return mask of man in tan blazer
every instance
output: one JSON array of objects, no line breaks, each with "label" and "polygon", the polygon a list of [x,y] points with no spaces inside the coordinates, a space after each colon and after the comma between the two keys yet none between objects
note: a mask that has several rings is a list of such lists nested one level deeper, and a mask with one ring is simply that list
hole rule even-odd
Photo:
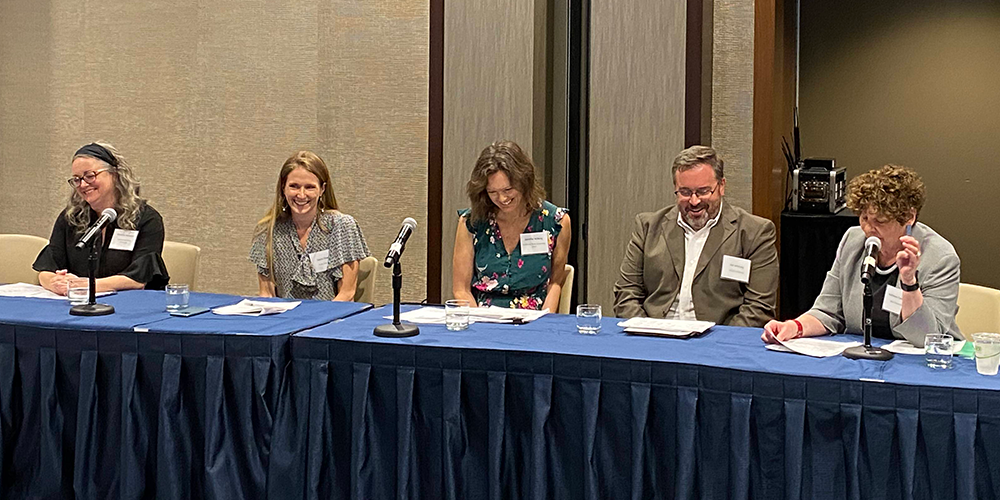
[{"label": "man in tan blazer", "polygon": [[657,211],[639,214],[620,269],[620,276],[614,287],[616,316],[625,318],[638,316],[711,321],[718,324],[761,327],[775,315],[778,263],[775,245],[775,228],[771,221],[751,214],[724,201],[725,181],[722,161],[713,149],[705,146],[694,146],[683,151],[675,158],[672,169],[677,204]]}]

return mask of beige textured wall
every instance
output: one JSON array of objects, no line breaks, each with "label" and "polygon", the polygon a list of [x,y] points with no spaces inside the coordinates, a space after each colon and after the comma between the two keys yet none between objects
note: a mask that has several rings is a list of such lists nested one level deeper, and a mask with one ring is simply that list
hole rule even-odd
[{"label": "beige textured wall", "polygon": [[602,304],[609,314],[613,303],[613,287],[637,213],[657,209],[675,202],[670,172],[671,160],[683,147],[684,121],[686,2],[679,0],[644,0],[632,2],[594,2],[591,7],[590,114],[590,150],[588,270],[588,302]]},{"label": "beige textured wall", "polygon": [[927,186],[927,202],[919,217],[953,243],[962,259],[962,281],[1000,288],[1000,268],[995,264],[1000,234],[988,221],[996,218],[1000,188],[1000,143],[997,139],[1000,126],[1000,4],[994,0],[964,0],[949,2],[926,0],[871,2],[852,0],[837,3],[811,0],[802,4],[801,107],[803,154],[835,157],[839,165],[847,166],[849,178],[889,162],[906,165],[921,174]]},{"label": "beige textured wall", "polygon": [[457,223],[456,210],[470,207],[465,187],[480,151],[495,140],[508,139],[516,142],[535,159],[538,167],[543,168],[533,150],[534,79],[534,65],[535,0],[445,1],[444,137],[443,148],[442,300],[452,297],[452,259]]},{"label": "beige textured wall", "polygon": [[753,100],[754,0],[714,0],[713,33],[712,96],[712,145],[725,161],[725,172],[727,180],[726,197],[730,203],[751,211],[753,196],[752,171]]},{"label": "beige textured wall", "polygon": [[[202,248],[201,290],[249,294],[256,293],[255,271],[246,259],[253,226],[272,200],[278,170],[285,157],[299,149],[312,149],[328,162],[341,208],[358,219],[374,256],[383,256],[404,217],[411,216],[426,226],[428,2],[387,0],[360,2],[166,1],[8,0],[0,3],[0,177],[6,179],[0,193],[0,231],[47,235],[68,194],[69,159],[76,147],[98,138],[115,144],[134,164],[143,183],[143,193],[164,217],[168,239],[196,244]],[[404,297],[415,301],[425,296],[426,235],[418,232],[408,246]],[[388,273],[378,280],[376,301],[390,300]]]}]

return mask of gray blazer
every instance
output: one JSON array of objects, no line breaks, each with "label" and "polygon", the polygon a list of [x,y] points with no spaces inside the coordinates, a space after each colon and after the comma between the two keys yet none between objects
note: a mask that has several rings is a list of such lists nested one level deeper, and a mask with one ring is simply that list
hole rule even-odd
[{"label": "gray blazer", "polygon": [[[921,256],[918,268],[918,280],[923,297],[923,304],[906,321],[901,321],[899,315],[890,313],[890,324],[895,337],[908,340],[916,346],[923,346],[926,333],[948,333],[959,339],[964,339],[955,321],[960,278],[960,260],[953,246],[945,239],[926,225],[918,222],[913,228],[913,237],[919,241],[921,246]],[[830,333],[862,333],[863,286],[860,281],[861,265],[863,259],[865,235],[860,227],[852,227],[844,235],[838,249],[836,259],[824,282],[823,287],[812,308],[805,313],[817,318]],[[895,286],[899,287],[898,278]]]},{"label": "gray blazer", "polygon": [[[754,215],[723,201],[719,222],[711,229],[699,259],[692,285],[695,314],[698,319],[728,325],[760,327],[774,316],[779,269],[775,244],[775,227],[771,221]],[[658,211],[639,214],[620,269],[620,275],[614,287],[615,300],[614,311],[616,316],[626,318],[638,316],[664,318],[677,298],[685,266],[685,235],[677,220],[678,210],[675,205]],[[723,255],[729,255],[748,259],[752,262],[749,284],[721,278]]]}]

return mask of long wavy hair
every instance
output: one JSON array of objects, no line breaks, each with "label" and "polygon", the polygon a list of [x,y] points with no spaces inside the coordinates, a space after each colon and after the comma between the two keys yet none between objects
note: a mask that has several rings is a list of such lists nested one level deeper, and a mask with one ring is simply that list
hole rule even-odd
[{"label": "long wavy hair", "polygon": [[289,174],[297,168],[302,168],[316,176],[320,180],[320,185],[324,190],[317,203],[316,219],[322,231],[329,233],[333,227],[328,227],[320,216],[323,212],[332,211],[339,209],[334,193],[328,168],[324,161],[317,155],[309,151],[298,151],[287,159],[281,168],[275,190],[275,197],[272,205],[263,218],[258,221],[254,234],[255,237],[261,234],[266,234],[266,258],[270,278],[274,281],[273,258],[273,236],[275,224],[279,221],[287,220],[291,217],[286,199],[284,195],[284,188]]},{"label": "long wavy hair", "polygon": [[[145,200],[139,195],[140,183],[132,168],[122,154],[112,145],[102,142],[95,142],[106,150],[116,159],[117,166],[113,166],[102,160],[89,155],[82,154],[74,156],[71,161],[81,157],[91,158],[98,161],[100,168],[108,168],[108,173],[113,176],[116,198],[114,207],[118,215],[116,223],[121,229],[136,230],[138,222],[140,209]],[[82,234],[91,223],[90,217],[91,207],[80,195],[77,189],[73,188],[67,203],[66,214],[67,221],[78,234]]]},{"label": "long wavy hair", "polygon": [[497,212],[497,207],[492,201],[487,193],[488,177],[497,172],[505,172],[511,185],[521,193],[525,210],[530,212],[541,207],[546,195],[544,188],[538,180],[532,160],[514,141],[497,141],[486,147],[481,153],[473,169],[467,188],[467,192],[471,205],[471,221],[476,222],[486,220]]}]

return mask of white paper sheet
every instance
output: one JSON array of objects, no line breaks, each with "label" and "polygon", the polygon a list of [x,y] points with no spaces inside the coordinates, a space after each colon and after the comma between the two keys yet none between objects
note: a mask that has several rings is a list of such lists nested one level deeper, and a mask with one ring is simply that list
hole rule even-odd
[{"label": "white paper sheet", "polygon": [[[925,349],[916,347],[913,344],[906,340],[896,340],[882,347],[884,349],[897,354],[914,355],[925,355]],[[952,354],[957,354],[964,346],[966,341],[962,340],[957,340],[953,343],[952,350]]]},{"label": "white paper sheet", "polygon": [[816,357],[828,357],[840,355],[847,348],[863,345],[861,342],[843,342],[819,338],[797,338],[782,342],[780,345],[772,344],[765,346],[769,349],[781,352],[791,352]]},{"label": "white paper sheet", "polygon": [[716,324],[712,322],[704,321],[677,320],[637,317],[635,317],[618,323],[627,333],[637,333],[651,335],[658,335],[682,337],[703,333]]},{"label": "white paper sheet", "polygon": [[[516,322],[528,323],[548,314],[548,310],[537,311],[533,310],[514,309],[491,306],[489,307],[469,308],[469,323],[483,322],[496,323],[512,323]],[[400,320],[415,324],[445,324],[445,309],[441,307],[426,306],[399,314]],[[384,319],[392,319],[392,315],[386,315]]]},{"label": "white paper sheet", "polygon": [[293,309],[299,305],[302,301],[284,302],[278,302],[258,301],[245,299],[236,304],[214,308],[212,312],[219,315],[261,316],[264,315],[279,314]]},{"label": "white paper sheet", "polygon": [[[66,296],[60,295],[45,289],[39,285],[23,283],[0,285],[0,296],[11,297],[17,297],[40,298],[67,300]],[[111,291],[106,292],[100,292],[96,293],[96,297],[101,297],[111,295],[116,292]]]}]

